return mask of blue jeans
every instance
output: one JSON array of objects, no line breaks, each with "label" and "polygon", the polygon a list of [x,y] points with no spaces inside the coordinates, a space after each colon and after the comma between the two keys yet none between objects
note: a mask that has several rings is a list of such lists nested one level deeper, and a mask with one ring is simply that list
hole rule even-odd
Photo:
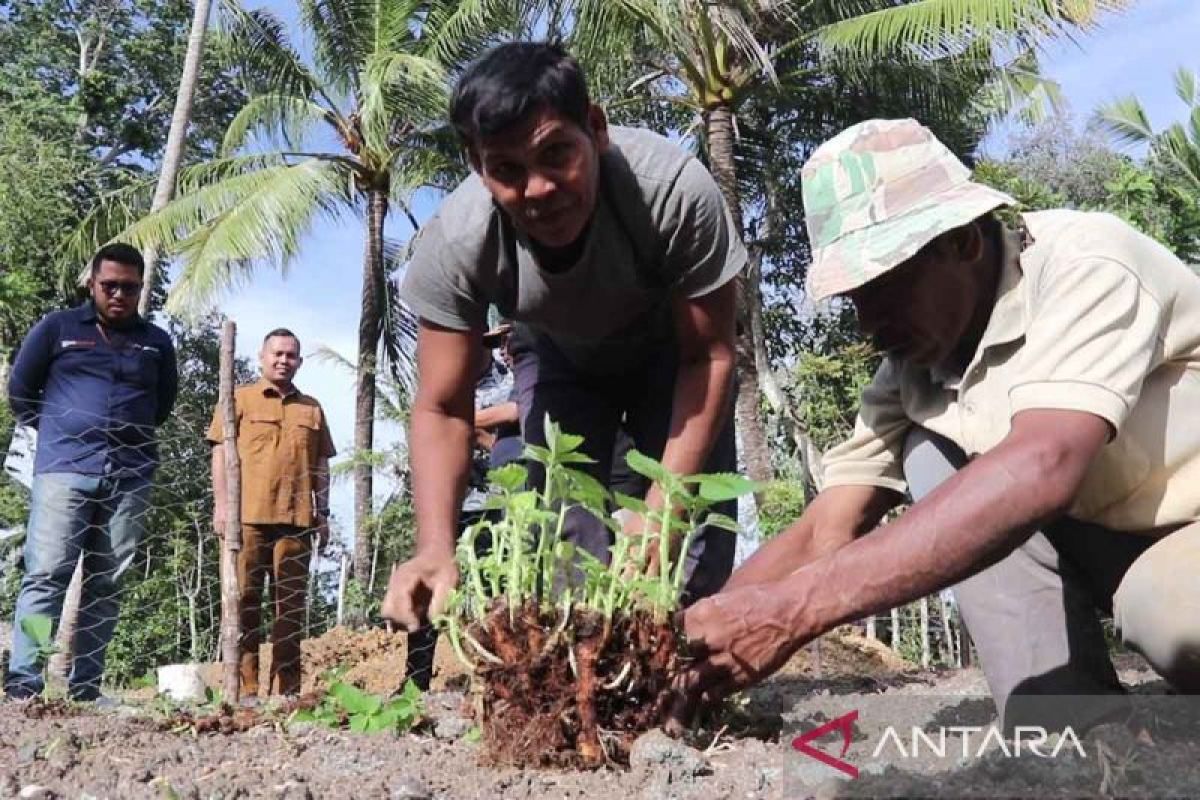
[{"label": "blue jeans", "polygon": [[71,697],[82,700],[94,699],[99,693],[107,647],[118,618],[118,580],[131,564],[141,537],[151,481],[141,477],[118,478],[67,473],[41,473],[34,478],[24,554],[25,573],[16,605],[11,660],[5,688],[9,695],[19,697],[39,693],[44,687],[36,645],[22,630],[20,621],[32,614],[46,615],[57,625],[70,579],[82,551],[84,580],[68,685]]}]

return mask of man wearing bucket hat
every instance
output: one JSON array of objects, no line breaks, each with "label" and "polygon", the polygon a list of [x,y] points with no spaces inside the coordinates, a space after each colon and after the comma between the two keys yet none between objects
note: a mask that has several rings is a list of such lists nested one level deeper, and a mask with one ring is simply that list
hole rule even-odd
[{"label": "man wearing bucket hat", "polygon": [[[851,127],[817,149],[803,170],[805,208],[813,253],[808,289],[817,301],[839,294],[854,303],[860,326],[886,356],[862,398],[854,434],[825,457],[825,488],[795,524],[756,553],[718,594],[687,610],[687,636],[703,655],[682,683],[679,713],[755,682],[777,669],[802,645],[830,629],[952,586],[1006,728],[1097,724],[1126,707],[1097,613],[1112,613],[1121,638],[1180,691],[1200,691],[1200,344],[1200,279],[1164,248],[1111,215],[1060,210],[1024,214],[1017,226],[1006,226],[992,213],[1012,198],[970,180],[969,172],[928,130],[912,120],[872,120]],[[906,500],[913,504],[894,521],[879,525],[885,512]]]}]

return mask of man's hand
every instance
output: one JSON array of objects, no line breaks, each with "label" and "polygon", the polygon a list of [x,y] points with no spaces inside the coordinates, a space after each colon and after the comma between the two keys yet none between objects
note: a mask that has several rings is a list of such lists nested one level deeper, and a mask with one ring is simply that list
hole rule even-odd
[{"label": "man's hand", "polygon": [[795,626],[789,605],[781,601],[783,594],[770,584],[756,584],[718,594],[698,602],[683,613],[683,625],[689,648],[698,658],[677,680],[675,705],[672,711],[672,721],[687,726],[697,709],[756,683],[779,669],[807,640]]},{"label": "man's hand", "polygon": [[485,428],[477,426],[474,430],[474,439],[475,445],[484,450],[489,451],[493,448],[496,440],[496,435]]},{"label": "man's hand", "polygon": [[407,562],[394,566],[389,581],[388,588],[381,607],[381,615],[386,619],[393,621],[409,632],[413,632],[444,610],[450,591],[456,587],[459,577],[458,569],[452,554],[423,555],[419,554]]}]

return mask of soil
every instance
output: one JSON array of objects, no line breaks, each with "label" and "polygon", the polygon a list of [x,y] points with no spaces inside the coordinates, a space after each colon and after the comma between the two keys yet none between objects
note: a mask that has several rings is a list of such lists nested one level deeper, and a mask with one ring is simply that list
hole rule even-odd
[{"label": "soil", "polygon": [[[365,735],[311,726],[285,726],[278,715],[259,715],[256,724],[241,732],[200,734],[185,726],[173,726],[157,704],[138,704],[111,710],[83,707],[64,717],[61,713],[29,714],[29,704],[0,702],[0,797],[187,798],[508,798],[512,799],[616,797],[642,799],[857,797],[1076,797],[1081,796],[1200,797],[1200,749],[1195,740],[1200,722],[1195,703],[1164,694],[1164,685],[1134,658],[1119,663],[1121,678],[1148,704],[1147,733],[1140,738],[1119,725],[1103,726],[1081,740],[1086,758],[1069,752],[1057,758],[1007,758],[995,750],[965,758],[952,746],[943,758],[925,751],[911,758],[872,754],[881,727],[904,729],[988,725],[995,713],[978,670],[917,671],[864,639],[841,631],[822,639],[819,671],[814,652],[802,653],[780,674],[733,703],[686,742],[675,742],[653,732],[632,745],[630,769],[610,767],[589,771],[517,768],[488,763],[462,712],[461,692],[433,692],[426,699],[428,721],[413,733]],[[845,760],[860,772],[856,780],[792,747],[793,738],[857,711]],[[388,658],[402,670],[403,653],[376,651],[377,635],[341,632],[304,651],[313,663],[339,663],[345,653],[368,651],[381,664]],[[841,734],[836,731],[811,743],[834,758],[841,753]],[[398,672],[360,675],[368,686],[396,685]]]},{"label": "soil", "polygon": [[[494,763],[518,766],[598,767],[607,764],[628,764],[630,749],[638,735],[665,722],[671,698],[671,679],[678,671],[678,644],[674,629],[667,622],[655,622],[649,614],[619,615],[609,624],[597,612],[574,610],[568,619],[558,620],[555,613],[541,616],[531,605],[511,615],[506,605],[500,603],[470,632],[496,663],[481,658],[478,668],[482,691],[479,715],[486,752]],[[563,636],[564,630],[574,631],[571,637]]]}]

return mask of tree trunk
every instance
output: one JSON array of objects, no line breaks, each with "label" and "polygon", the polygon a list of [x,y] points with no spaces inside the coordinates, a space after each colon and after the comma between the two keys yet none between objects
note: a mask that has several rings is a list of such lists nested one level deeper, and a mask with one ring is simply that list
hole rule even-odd
[{"label": "tree trunk", "polygon": [[[738,385],[735,414],[742,459],[751,479],[765,483],[774,477],[769,446],[760,408],[760,367],[755,344],[756,328],[761,338],[761,300],[759,292],[760,265],[757,259],[751,259],[740,279],[739,312],[740,332],[737,343],[737,365]],[[706,110],[705,121],[710,167],[731,214],[734,229],[732,235],[744,237],[744,225],[734,157],[733,109],[726,105],[718,105]]]},{"label": "tree trunk", "polygon": [[225,702],[236,704],[240,695],[239,659],[242,633],[241,628],[237,565],[242,542],[241,485],[241,467],[237,444],[237,427],[235,402],[236,324],[226,319],[221,326],[219,400],[222,412],[223,442],[226,497],[225,533],[221,541],[220,567],[222,592],[221,613],[221,626],[223,677],[223,695]]},{"label": "tree trunk", "polygon": [[354,482],[355,486],[355,540],[353,565],[355,578],[364,589],[370,581],[372,547],[371,520],[373,509],[373,469],[370,457],[373,451],[374,418],[375,414],[377,350],[381,333],[381,317],[384,306],[383,298],[384,284],[383,233],[388,201],[384,190],[375,188],[368,191],[369,200],[359,327],[356,400]]},{"label": "tree trunk", "polygon": [[929,668],[931,661],[930,632],[930,609],[928,597],[922,597],[919,603],[921,638],[921,659],[923,668]]},{"label": "tree trunk", "polygon": [[867,618],[865,632],[866,637],[871,640],[878,640],[877,632],[876,617],[872,615]]},{"label": "tree trunk", "polygon": [[951,617],[952,613],[951,607],[944,593],[939,593],[939,605],[942,629],[942,637],[944,641],[944,664],[951,665],[957,663],[952,621]]},{"label": "tree trunk", "polygon": [[56,652],[51,656],[48,667],[48,676],[55,689],[65,688],[73,660],[75,636],[78,625],[78,617],[81,605],[83,570],[83,553],[76,562],[65,597],[55,638]]},{"label": "tree trunk", "polygon": [[[187,129],[190,119],[195,90],[201,63],[211,6],[211,0],[194,0],[193,14],[184,64],[164,151],[162,164],[150,209],[150,214],[159,211],[170,201],[174,193],[179,169],[182,161]],[[156,285],[158,276],[158,253],[151,247],[144,254],[145,265],[144,284],[139,301],[139,313],[144,317],[149,314],[151,297]]]},{"label": "tree trunk", "polygon": [[898,653],[900,648],[900,609],[896,607],[891,610],[891,620],[890,643],[891,649]]}]

